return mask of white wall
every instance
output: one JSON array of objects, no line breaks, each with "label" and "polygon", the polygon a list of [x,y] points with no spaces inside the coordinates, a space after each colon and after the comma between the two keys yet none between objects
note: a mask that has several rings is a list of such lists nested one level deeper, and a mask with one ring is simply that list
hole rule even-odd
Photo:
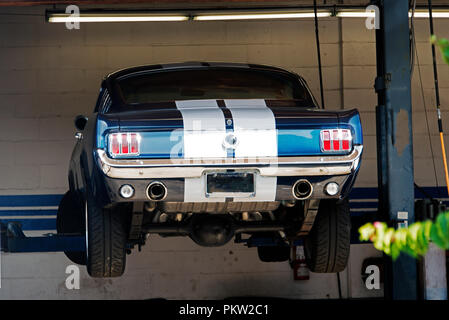
[{"label": "white wall", "polygon": [[[249,249],[240,245],[229,244],[219,248],[206,248],[195,245],[190,239],[176,238],[162,238],[154,235],[141,252],[134,252],[128,257],[126,273],[121,278],[107,279],[94,279],[89,277],[84,267],[80,267],[81,277],[79,290],[67,290],[65,283],[67,276],[66,267],[72,264],[62,253],[50,253],[2,254],[2,278],[0,292],[0,299],[150,299],[154,298],[177,299],[223,299],[229,297],[276,297],[300,299],[338,299],[337,278],[335,274],[318,274],[310,273],[310,280],[294,281],[292,271],[287,263],[263,263],[258,260],[256,248]],[[352,245],[351,257],[349,267],[341,274],[342,296],[356,298],[382,296],[384,290],[367,290],[361,277],[363,259],[380,255],[372,245]]]},{"label": "white wall", "polygon": [[[295,21],[203,22],[106,24],[83,24],[80,30],[67,30],[63,24],[47,24],[41,16],[6,16],[0,22],[0,93],[3,124],[0,128],[0,147],[4,155],[0,160],[0,193],[5,194],[34,193],[60,193],[67,189],[66,173],[68,161],[74,141],[73,119],[75,115],[92,111],[102,77],[111,71],[135,65],[193,60],[247,62],[275,65],[297,72],[304,76],[319,100],[319,91],[313,20]],[[365,29],[363,19],[343,19],[340,26],[336,18],[322,19],[320,24],[326,107],[333,109],[356,107],[361,111],[366,147],[357,186],[376,186],[375,106],[377,101],[373,88],[375,74],[375,31]],[[428,44],[428,20],[416,20],[416,31],[428,120],[427,125],[419,79],[419,68],[415,67],[413,82],[413,110],[416,182],[425,186],[436,185],[429,140],[432,144],[439,185],[443,185],[443,171],[436,121],[430,48]],[[449,67],[444,65],[438,52],[443,122],[449,121]],[[442,37],[449,37],[449,21],[436,19],[436,33]],[[44,8],[32,8],[0,9],[4,12],[44,13]]]}]

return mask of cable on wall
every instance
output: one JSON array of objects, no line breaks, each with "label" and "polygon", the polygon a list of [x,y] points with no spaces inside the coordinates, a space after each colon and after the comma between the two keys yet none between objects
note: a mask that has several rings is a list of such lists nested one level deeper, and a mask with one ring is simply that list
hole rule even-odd
[{"label": "cable on wall", "polygon": [[[438,72],[436,58],[435,45],[436,44],[432,43],[432,51],[433,65],[434,77],[435,89],[436,105],[438,121],[438,125],[440,140],[443,159],[443,163],[445,172],[445,177],[447,190],[449,196],[449,175],[447,161],[446,152],[445,148],[443,127],[441,114],[440,103],[439,87],[438,78]],[[432,38],[434,35],[433,12],[432,7],[432,0],[428,0],[429,18],[430,32]]]},{"label": "cable on wall", "polygon": [[319,75],[320,92],[321,100],[321,105],[324,110],[325,108],[324,94],[323,85],[322,67],[321,56],[320,42],[319,35],[318,14],[317,9],[317,4],[316,0],[314,0],[313,7],[314,5],[314,9],[315,29],[316,42],[317,52],[318,63]]},{"label": "cable on wall", "polygon": [[[425,115],[426,127],[428,135],[429,145],[432,158],[432,162],[433,166],[434,176],[436,183],[438,195],[441,196],[439,193],[440,192],[439,187],[438,175],[437,173],[435,160],[435,156],[432,143],[429,122],[428,117],[427,106],[425,98],[424,86],[423,85],[421,66],[417,47],[415,46],[414,54],[416,54],[416,61],[418,69],[418,75],[423,103]],[[419,191],[423,192],[422,190]],[[416,183],[415,186],[417,186]]]}]

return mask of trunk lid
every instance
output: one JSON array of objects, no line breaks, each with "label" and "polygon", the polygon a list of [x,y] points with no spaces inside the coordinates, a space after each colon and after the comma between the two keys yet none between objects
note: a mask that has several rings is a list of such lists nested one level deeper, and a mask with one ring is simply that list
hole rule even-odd
[{"label": "trunk lid", "polygon": [[131,111],[116,113],[120,132],[138,132],[142,135],[141,152],[141,158],[180,158],[253,157],[318,155],[322,154],[320,144],[320,133],[322,129],[347,128],[352,130],[354,138],[354,144],[361,143],[361,132],[358,112],[354,110],[343,112],[327,111],[293,105],[284,102],[278,103],[262,100],[200,100],[196,101],[181,101],[176,103],[142,106]]}]

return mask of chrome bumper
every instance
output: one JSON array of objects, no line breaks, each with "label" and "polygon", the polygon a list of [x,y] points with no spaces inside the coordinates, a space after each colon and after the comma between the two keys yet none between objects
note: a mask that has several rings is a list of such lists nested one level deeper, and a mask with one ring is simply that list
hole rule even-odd
[{"label": "chrome bumper", "polygon": [[307,176],[327,176],[346,175],[351,173],[353,169],[357,168],[362,152],[364,146],[354,146],[352,153],[344,156],[335,155],[323,156],[288,157],[270,157],[239,159],[228,158],[212,159],[214,158],[200,159],[113,159],[107,156],[106,152],[101,149],[96,149],[96,155],[98,164],[107,177],[126,179],[151,179],[174,178],[199,178],[207,171],[234,169],[250,170],[258,172],[261,176],[282,177]]}]

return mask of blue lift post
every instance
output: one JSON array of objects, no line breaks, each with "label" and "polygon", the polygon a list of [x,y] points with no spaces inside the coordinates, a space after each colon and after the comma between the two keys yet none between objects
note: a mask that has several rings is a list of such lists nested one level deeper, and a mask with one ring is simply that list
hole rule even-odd
[{"label": "blue lift post", "polygon": [[[376,109],[377,129],[379,207],[379,211],[390,224],[396,228],[414,223],[414,183],[413,160],[411,90],[409,15],[409,0],[378,0],[377,4],[380,10],[380,28],[376,32],[377,54],[377,75],[375,86],[378,97],[378,105]],[[386,298],[397,300],[417,300],[417,265],[414,259],[402,254],[394,263],[386,256],[385,293]]]}]

